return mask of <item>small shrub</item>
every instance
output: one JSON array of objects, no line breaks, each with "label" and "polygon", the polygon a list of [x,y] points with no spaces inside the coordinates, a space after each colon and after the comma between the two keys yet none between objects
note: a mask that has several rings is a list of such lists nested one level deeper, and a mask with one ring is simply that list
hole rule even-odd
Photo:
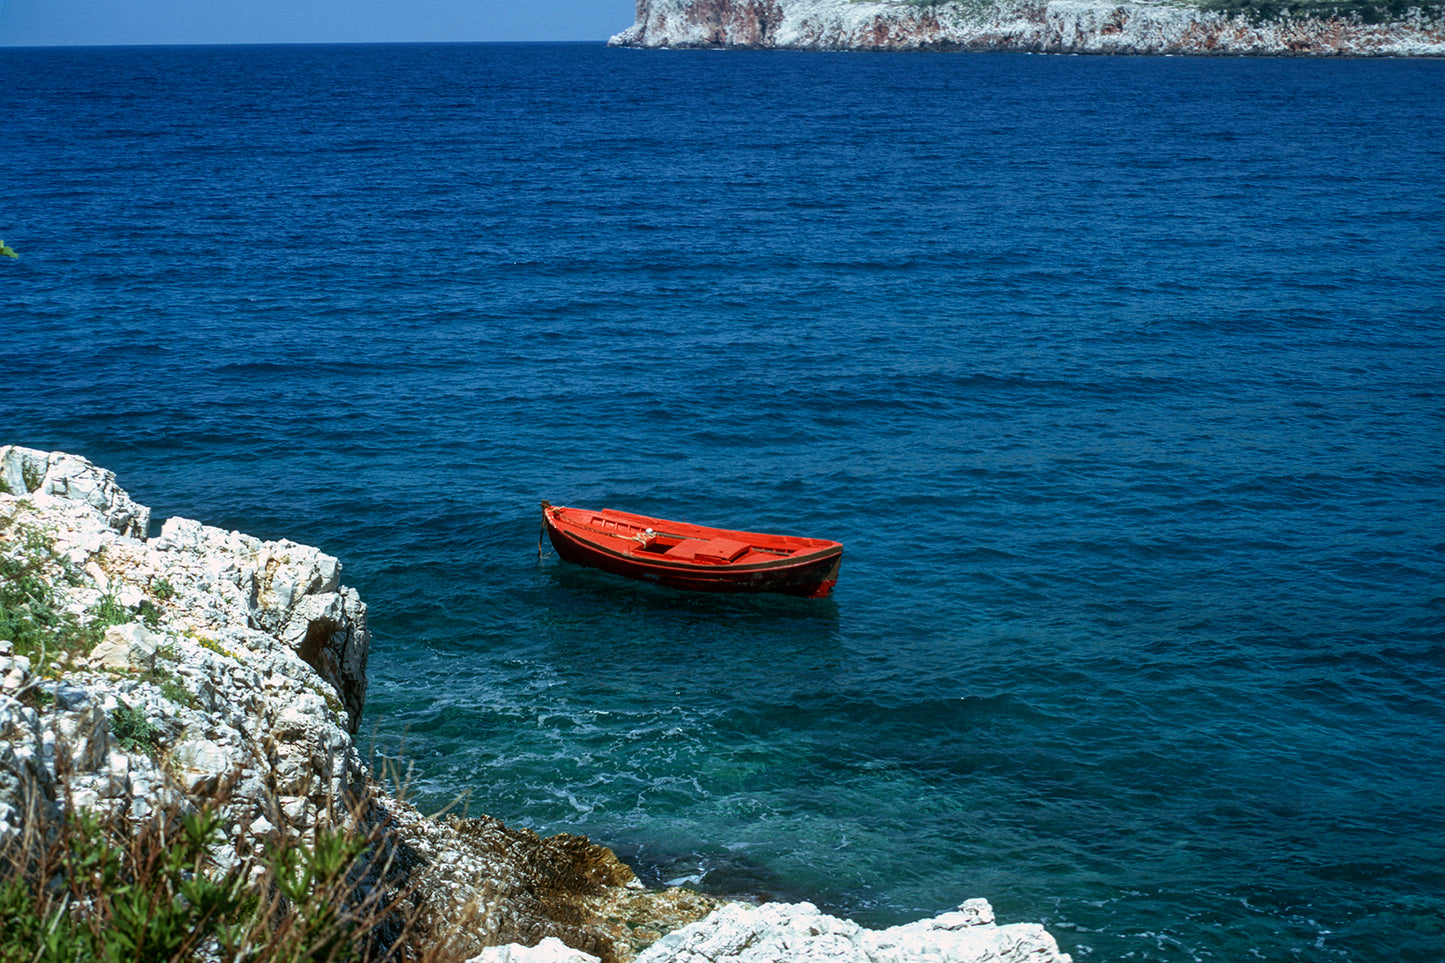
[{"label": "small shrub", "polygon": [[173,676],[162,680],[159,685],[162,696],[172,703],[194,709],[198,707],[199,703],[194,693],[189,689],[177,678]]},{"label": "small shrub", "polygon": [[203,648],[228,658],[234,659],[238,659],[238,656],[223,646],[216,640],[209,637],[197,636],[197,641]]},{"label": "small shrub", "polygon": [[21,703],[35,709],[44,709],[54,704],[56,700],[55,694],[52,690],[35,685],[31,685],[22,691],[20,698]]},{"label": "small shrub", "polygon": [[19,526],[20,543],[25,554],[34,557],[49,556],[53,554],[52,540],[49,534],[37,525],[24,524]]},{"label": "small shrub", "polygon": [[155,628],[159,626],[163,614],[160,608],[148,598],[142,600],[139,604],[137,613],[145,624],[151,628]]},{"label": "small shrub", "polygon": [[152,586],[152,591],[155,597],[163,601],[168,600],[174,597],[176,593],[174,588],[166,578],[161,578]]},{"label": "small shrub", "polygon": [[57,657],[65,664],[69,656],[92,647],[99,641],[108,625],[128,622],[131,616],[113,596],[105,596],[84,622],[64,610],[56,594],[53,580],[57,576],[77,585],[80,578],[66,559],[55,554],[49,534],[36,525],[18,524],[7,529],[0,544],[0,637],[12,640],[16,654],[26,656],[36,665],[42,665]]},{"label": "small shrub", "polygon": [[110,729],[122,749],[131,752],[149,752],[159,747],[160,734],[141,710],[121,703],[110,714]]},{"label": "small shrub", "polygon": [[27,541],[23,535],[19,541],[23,551],[16,555],[0,554],[0,636],[12,640],[16,653],[35,659],[56,645],[61,628],[70,620],[60,609],[52,587],[44,572],[44,563],[49,551],[49,542],[45,543],[45,554],[25,548]]},{"label": "small shrub", "polygon": [[32,818],[20,835],[0,851],[0,963],[167,963],[200,959],[257,963],[405,960],[434,963],[447,955],[434,940],[424,938],[405,893],[383,883],[363,890],[357,882],[369,873],[373,881],[387,876],[388,867],[367,864],[382,847],[378,836],[333,829],[319,830],[309,842],[282,843],[266,855],[220,867],[211,858],[212,849],[223,842],[224,820],[216,809],[189,813],[163,812],[135,829],[121,816],[68,815],[51,831]]}]

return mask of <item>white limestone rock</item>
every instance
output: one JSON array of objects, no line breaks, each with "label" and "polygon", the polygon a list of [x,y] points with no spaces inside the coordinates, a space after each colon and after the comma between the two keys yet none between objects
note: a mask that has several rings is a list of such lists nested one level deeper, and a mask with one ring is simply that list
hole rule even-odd
[{"label": "white limestone rock", "polygon": [[364,704],[370,639],[365,605],[354,590],[340,585],[340,562],[319,550],[288,541],[263,542],[252,537],[207,526],[193,520],[168,518],[151,546],[166,557],[172,569],[180,569],[189,576],[184,583],[188,603],[203,625],[224,627],[234,638],[238,625],[257,630],[244,647],[247,652],[264,652],[291,664],[282,673],[296,678],[296,664],[280,653],[287,652],[316,672],[336,693],[347,714],[347,731],[356,732]]},{"label": "white limestone rock", "polygon": [[867,930],[856,923],[822,914],[812,903],[746,905],[730,903],[703,920],[670,933],[637,957],[636,963],[806,963],[1001,963],[1071,963],[1071,956],[1061,952],[1053,938],[1038,924],[996,925],[988,901],[974,898],[953,912],[931,919],[878,931]]},{"label": "white limestone rock", "polygon": [[78,501],[101,513],[110,529],[122,534],[145,538],[150,520],[150,509],[133,502],[127,494],[116,486],[114,473],[97,467],[80,457],[60,452],[44,452],[12,445],[0,447],[0,492],[18,496],[30,495],[41,508],[61,501]]},{"label": "white limestone rock", "polygon": [[[340,562],[318,550],[287,541],[268,542],[183,519],[168,519],[159,538],[145,540],[150,514],[116,486],[113,475],[76,456],[7,446],[0,449],[0,551],[34,553],[37,536],[50,544],[36,559],[56,596],[56,604],[83,624],[94,619],[102,600],[147,618],[109,627],[86,661],[67,663],[58,682],[36,675],[26,657],[0,653],[0,690],[14,703],[0,721],[0,833],[14,831],[24,807],[39,799],[53,810],[67,795],[78,805],[143,816],[179,789],[204,801],[225,786],[244,825],[264,816],[288,831],[314,826],[320,813],[343,812],[366,781],[361,756],[350,738],[362,711],[368,638],[364,603],[340,582]],[[41,713],[13,701],[41,689],[51,698]],[[124,707],[127,740],[119,743],[111,730]]]},{"label": "white limestone rock", "polygon": [[123,669],[154,669],[157,652],[164,638],[137,621],[123,625],[110,626],[106,631],[103,640],[94,647],[90,654],[90,661],[95,665]]},{"label": "white limestone rock", "polygon": [[489,947],[480,954],[469,959],[466,963],[601,963],[597,957],[569,947],[556,937],[547,937],[534,946],[519,944]]},{"label": "white limestone rock", "polygon": [[25,815],[33,812],[45,819],[56,813],[54,770],[45,764],[39,718],[36,712],[8,695],[0,695],[0,842],[9,840]]}]

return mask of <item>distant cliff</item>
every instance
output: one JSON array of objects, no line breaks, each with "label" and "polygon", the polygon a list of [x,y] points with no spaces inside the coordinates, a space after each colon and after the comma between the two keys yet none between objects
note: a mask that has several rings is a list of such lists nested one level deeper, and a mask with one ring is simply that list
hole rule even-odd
[{"label": "distant cliff", "polygon": [[1421,7],[1289,5],[1268,0],[1211,1],[1214,9],[1161,0],[1114,2],[1107,0],[883,0],[637,0],[636,24],[611,39],[612,46],[656,48],[762,48],[812,50],[931,50],[1122,54],[1406,56],[1445,56],[1445,9],[1433,2]]}]

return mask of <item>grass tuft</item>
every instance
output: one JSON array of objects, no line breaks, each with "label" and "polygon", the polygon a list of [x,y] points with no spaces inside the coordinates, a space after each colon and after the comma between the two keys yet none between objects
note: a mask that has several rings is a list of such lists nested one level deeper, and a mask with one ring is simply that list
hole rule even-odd
[{"label": "grass tuft", "polygon": [[343,961],[443,963],[449,951],[421,932],[407,893],[385,883],[386,872],[373,865],[379,837],[333,827],[319,829],[303,842],[281,843],[252,858],[217,859],[226,849],[225,820],[216,807],[187,811],[176,808],[156,814],[137,827],[121,815],[110,817],[73,812],[52,825],[34,816],[0,851],[0,963],[152,963],[212,959],[227,963],[337,963]]}]

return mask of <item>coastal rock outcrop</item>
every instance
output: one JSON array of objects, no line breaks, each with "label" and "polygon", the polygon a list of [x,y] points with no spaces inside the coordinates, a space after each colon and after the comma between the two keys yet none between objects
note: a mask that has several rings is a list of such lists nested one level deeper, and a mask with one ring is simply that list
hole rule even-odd
[{"label": "coastal rock outcrop", "polygon": [[[424,816],[374,778],[353,740],[364,706],[370,637],[365,603],[340,581],[341,563],[313,547],[219,530],[188,519],[170,518],[149,538],[150,510],[132,501],[109,472],[73,455],[0,445],[0,847],[76,808],[140,823],[154,813],[207,808],[221,812],[226,833],[213,857],[225,865],[329,826],[352,829],[375,841],[368,873],[403,894],[420,929],[457,959],[627,962],[642,953],[647,962],[763,959],[725,954],[727,946],[796,947],[799,960],[823,949],[807,933],[844,935],[852,947],[844,960],[1067,961],[1043,930],[998,941],[947,937],[958,914],[875,934],[806,906],[747,908],[681,889],[647,891],[613,852],[578,835],[541,836],[490,817]],[[970,922],[985,923],[976,907]]]},{"label": "coastal rock outcrop", "polygon": [[924,4],[895,0],[637,0],[636,23],[610,40],[612,46],[659,48],[762,48],[808,50],[936,50],[1119,54],[1445,56],[1445,14],[1439,6],[1411,9],[1389,22],[1371,23],[1357,15],[1326,15],[1258,17],[1207,10],[1170,0],[961,0]]},{"label": "coastal rock outcrop", "polygon": [[414,907],[415,918],[459,955],[494,945],[558,938],[606,961],[625,960],[667,930],[704,916],[718,902],[690,892],[647,892],[610,850],[577,836],[542,837],[489,818],[425,817],[374,779],[353,739],[364,706],[370,637],[366,605],[340,581],[340,562],[314,548],[285,540],[269,541],[171,517],[149,538],[150,513],[118,487],[113,474],[73,455],[0,446],[0,846],[56,819],[69,807],[141,822],[157,811],[218,809],[228,830],[217,860],[237,860],[332,825],[382,840],[375,858]]},{"label": "coastal rock outcrop", "polygon": [[[1071,963],[1070,955],[1060,952],[1054,939],[1038,924],[996,924],[992,906],[984,899],[970,899],[954,911],[931,919],[876,931],[820,912],[813,904],[726,905],[703,919],[663,937],[637,957],[636,963],[899,963]],[[468,963],[597,963],[596,958],[551,939],[532,947],[491,948]]]},{"label": "coastal rock outcrop", "polygon": [[954,911],[926,920],[876,931],[821,913],[812,903],[770,904],[754,907],[732,904],[661,939],[637,958],[637,963],[768,963],[785,960],[795,963],[909,963],[914,960],[935,963],[991,963],[995,961],[1031,961],[1035,963],[1070,963],[1072,957],[1060,952],[1054,939],[1038,924],[996,925],[992,906],[984,899],[971,899]]}]

